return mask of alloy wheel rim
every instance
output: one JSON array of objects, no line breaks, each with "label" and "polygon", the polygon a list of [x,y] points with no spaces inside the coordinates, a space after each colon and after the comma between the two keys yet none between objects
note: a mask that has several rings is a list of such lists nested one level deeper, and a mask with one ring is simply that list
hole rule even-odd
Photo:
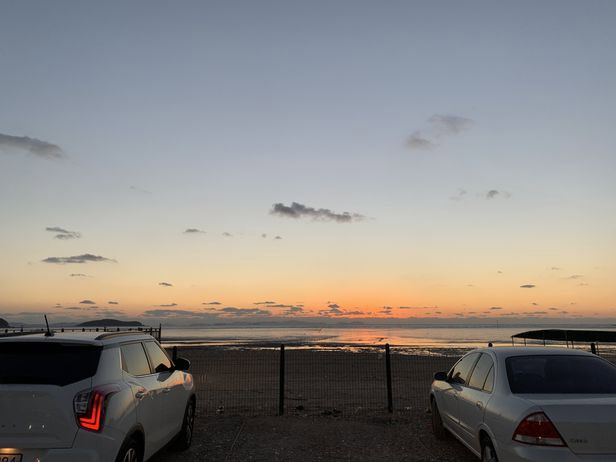
[{"label": "alloy wheel rim", "polygon": [[488,443],[484,447],[484,459],[483,457],[484,462],[496,462],[496,459],[495,454],[492,448]]},{"label": "alloy wheel rim", "polygon": [[133,448],[129,448],[124,457],[123,462],[137,462],[137,454],[135,449]]}]

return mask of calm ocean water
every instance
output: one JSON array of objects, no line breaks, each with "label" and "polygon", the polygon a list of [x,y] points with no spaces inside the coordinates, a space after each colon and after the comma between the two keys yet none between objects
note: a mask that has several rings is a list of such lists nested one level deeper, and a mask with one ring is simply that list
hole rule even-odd
[{"label": "calm ocean water", "polygon": [[437,326],[433,327],[392,327],[314,328],[263,327],[247,328],[163,328],[163,342],[169,344],[230,345],[239,344],[276,344],[281,343],[307,345],[337,344],[350,345],[381,345],[387,343],[392,345],[445,348],[464,348],[484,346],[491,342],[495,345],[511,345],[511,335],[525,331],[550,327],[551,326],[489,327],[464,327],[460,326],[450,327]]}]

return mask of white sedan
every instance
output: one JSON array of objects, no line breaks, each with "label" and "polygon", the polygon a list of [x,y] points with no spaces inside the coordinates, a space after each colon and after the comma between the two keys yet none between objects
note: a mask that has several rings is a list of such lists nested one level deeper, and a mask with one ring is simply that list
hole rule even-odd
[{"label": "white sedan", "polygon": [[430,396],[433,430],[437,438],[443,438],[450,432],[484,462],[616,462],[616,366],[600,357],[576,349],[514,347],[509,348],[489,348],[474,350],[462,357],[448,373],[442,372],[435,374]]}]

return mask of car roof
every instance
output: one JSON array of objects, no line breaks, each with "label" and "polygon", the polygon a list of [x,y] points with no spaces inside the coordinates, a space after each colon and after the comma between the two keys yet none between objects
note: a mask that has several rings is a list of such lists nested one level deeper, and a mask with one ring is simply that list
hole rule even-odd
[{"label": "car roof", "polygon": [[47,336],[41,332],[5,337],[0,338],[0,343],[27,342],[76,343],[95,345],[102,346],[130,341],[134,341],[153,340],[152,336],[144,332],[132,331],[107,332],[97,331],[89,331],[61,332],[55,331],[53,336]]},{"label": "car roof", "polygon": [[500,358],[504,358],[514,356],[552,355],[577,355],[586,356],[584,355],[594,356],[591,353],[577,349],[561,347],[545,347],[539,346],[537,347],[523,346],[517,347],[490,347],[473,350],[472,352],[480,352],[485,353],[490,352]]}]

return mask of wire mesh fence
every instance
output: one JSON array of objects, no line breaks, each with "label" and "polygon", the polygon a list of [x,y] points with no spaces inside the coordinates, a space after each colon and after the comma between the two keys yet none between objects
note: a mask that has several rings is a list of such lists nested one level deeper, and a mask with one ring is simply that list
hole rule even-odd
[{"label": "wire mesh fence", "polygon": [[[458,357],[410,355],[392,348],[390,376],[391,394],[388,394],[388,380],[385,346],[361,348],[351,352],[344,348],[286,348],[282,362],[280,348],[245,347],[179,347],[177,354],[191,360],[191,371],[196,383],[199,412],[203,414],[223,413],[228,414],[258,414],[269,415],[298,412],[332,414],[343,413],[348,414],[387,410],[390,398],[394,410],[424,411],[427,407],[429,387],[435,372],[449,369]],[[284,368],[281,378],[281,364]]]},{"label": "wire mesh fence", "polygon": [[[198,410],[201,414],[215,414],[272,415],[283,413],[336,414],[355,414],[382,411],[424,412],[429,406],[429,389],[435,372],[449,370],[460,356],[460,351],[452,350],[450,355],[409,354],[408,349],[391,347],[390,374],[387,373],[387,355],[385,346],[365,347],[350,351],[345,348],[286,348],[282,358],[280,348],[242,347],[179,347],[177,355],[191,360],[191,372],[196,382]],[[616,363],[616,355],[604,354],[605,358]]]}]

